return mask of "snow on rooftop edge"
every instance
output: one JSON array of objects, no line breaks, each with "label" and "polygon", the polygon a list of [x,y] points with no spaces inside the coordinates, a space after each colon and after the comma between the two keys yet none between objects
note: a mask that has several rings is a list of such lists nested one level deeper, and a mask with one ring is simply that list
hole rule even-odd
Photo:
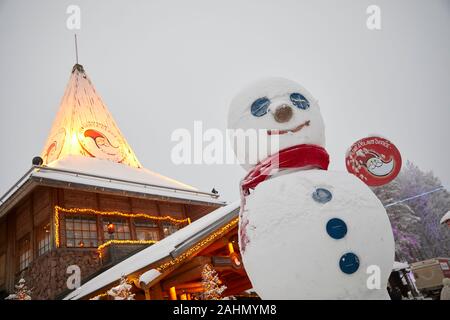
[{"label": "snow on rooftop edge", "polygon": [[166,189],[155,187],[148,187],[144,185],[130,183],[118,181],[110,181],[106,178],[95,178],[88,176],[78,175],[61,172],[47,170],[43,169],[32,173],[32,176],[39,178],[43,178],[70,183],[77,183],[91,186],[99,188],[107,188],[122,191],[141,193],[179,199],[213,203],[223,205],[223,201],[207,194],[198,194],[194,191],[179,189]]},{"label": "snow on rooftop edge", "polygon": [[76,171],[82,173],[103,176],[111,178],[134,181],[134,182],[139,183],[158,185],[167,187],[178,188],[194,191],[199,191],[196,188],[173,179],[151,171],[145,168],[137,168],[131,167],[125,164],[117,163],[107,160],[99,159],[76,155],[69,155],[65,157],[48,164],[48,167],[65,170]]},{"label": "snow on rooftop edge", "polygon": [[220,219],[240,206],[239,200],[218,209],[206,215],[158,242],[146,248],[141,251],[117,264],[84,284],[66,296],[63,300],[77,300],[119,279],[123,275],[128,275],[138,270],[167,256],[174,250],[176,246]]},{"label": "snow on rooftop edge", "polygon": [[161,274],[162,273],[155,269],[152,269],[142,274],[139,278],[139,282],[142,283],[142,282],[146,284],[147,285],[152,281],[157,278],[161,275]]}]

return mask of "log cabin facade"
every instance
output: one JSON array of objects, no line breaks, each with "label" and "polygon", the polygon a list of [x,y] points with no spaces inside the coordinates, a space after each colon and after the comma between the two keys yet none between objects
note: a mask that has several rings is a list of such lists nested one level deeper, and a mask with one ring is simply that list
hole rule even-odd
[{"label": "log cabin facade", "polygon": [[[67,268],[71,265],[79,265],[83,281],[113,265],[129,255],[157,242],[221,205],[216,201],[205,202],[163,198],[156,196],[143,195],[139,197],[135,195],[123,196],[112,190],[100,192],[87,191],[88,188],[71,183],[71,186],[61,187],[62,182],[56,181],[53,186],[48,182],[41,184],[35,181],[35,186],[15,199],[11,198],[1,206],[11,208],[4,211],[0,219],[0,291],[3,297],[12,291],[19,277],[25,277],[33,291],[33,299],[54,299],[64,296],[68,291],[66,283],[68,277]],[[108,227],[111,223],[115,227],[114,233],[108,233]]]}]

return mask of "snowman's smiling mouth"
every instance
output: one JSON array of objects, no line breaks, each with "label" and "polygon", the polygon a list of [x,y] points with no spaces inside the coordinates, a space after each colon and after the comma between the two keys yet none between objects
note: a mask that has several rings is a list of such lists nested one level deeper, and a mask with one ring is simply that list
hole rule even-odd
[{"label": "snowman's smiling mouth", "polygon": [[310,125],[310,120],[308,120],[303,123],[291,129],[284,130],[272,129],[268,129],[267,132],[268,135],[282,135],[288,133],[294,133],[298,132],[304,128],[305,127]]}]

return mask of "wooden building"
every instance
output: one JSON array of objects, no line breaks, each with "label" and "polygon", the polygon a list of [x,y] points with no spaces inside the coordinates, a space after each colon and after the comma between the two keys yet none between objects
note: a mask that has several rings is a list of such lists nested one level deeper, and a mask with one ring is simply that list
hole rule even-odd
[{"label": "wooden building", "polygon": [[[12,291],[19,277],[24,277],[29,287],[33,288],[32,299],[59,299],[71,294],[77,298],[89,297],[117,281],[123,273],[134,283],[139,297],[161,299],[169,297],[173,286],[179,285],[198,287],[198,275],[192,270],[207,262],[212,263],[226,280],[237,279],[237,287],[230,286],[229,293],[250,287],[242,267],[229,262],[239,260],[236,243],[237,217],[234,209],[234,220],[210,220],[208,213],[214,211],[213,217],[219,217],[226,207],[216,194],[200,191],[190,186],[143,168],[114,121],[81,65],[75,65],[55,121],[40,158],[33,159],[33,166],[0,199],[0,293],[3,297]],[[83,285],[73,292],[67,280],[73,270],[79,271]],[[168,256],[154,256],[160,246],[170,249],[175,240],[180,240],[176,255],[171,249]],[[78,293],[95,279],[97,284],[100,276],[105,284],[84,295]],[[140,282],[141,275],[154,269],[161,274],[150,281]],[[120,266],[131,259],[140,268],[126,272]],[[141,279],[149,279],[148,274]]]},{"label": "wooden building", "polygon": [[136,299],[157,300],[165,299],[176,300],[188,300],[192,299],[204,290],[201,280],[201,274],[205,264],[211,265],[218,273],[220,281],[227,287],[222,296],[240,296],[252,287],[241,260],[237,242],[239,203],[233,203],[222,207],[196,221],[157,243],[133,255],[88,281],[65,297],[70,300],[83,299],[112,299],[107,293],[109,289],[117,285],[121,276],[126,274],[128,281],[132,284]]}]

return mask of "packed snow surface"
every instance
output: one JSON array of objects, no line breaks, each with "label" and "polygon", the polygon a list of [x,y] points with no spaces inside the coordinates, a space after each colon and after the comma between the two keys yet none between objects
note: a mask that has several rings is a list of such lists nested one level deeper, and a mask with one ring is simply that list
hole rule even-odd
[{"label": "packed snow surface", "polygon": [[[307,170],[271,178],[263,182],[247,197],[244,211],[240,223],[249,241],[243,254],[243,263],[255,290],[263,299],[387,299],[386,284],[394,264],[394,241],[389,219],[383,206],[372,191],[356,177],[347,173],[316,170]],[[356,272],[347,275],[340,268],[340,258],[348,252],[356,254],[360,264]],[[347,229],[345,236],[339,239],[332,238],[327,232],[327,223],[333,218],[338,218],[345,222]],[[314,200],[312,194],[319,188],[329,190],[333,196],[330,201],[322,203]],[[369,289],[367,285],[369,275],[378,269],[380,277],[380,289]],[[248,219],[247,225],[241,223]]]}]

